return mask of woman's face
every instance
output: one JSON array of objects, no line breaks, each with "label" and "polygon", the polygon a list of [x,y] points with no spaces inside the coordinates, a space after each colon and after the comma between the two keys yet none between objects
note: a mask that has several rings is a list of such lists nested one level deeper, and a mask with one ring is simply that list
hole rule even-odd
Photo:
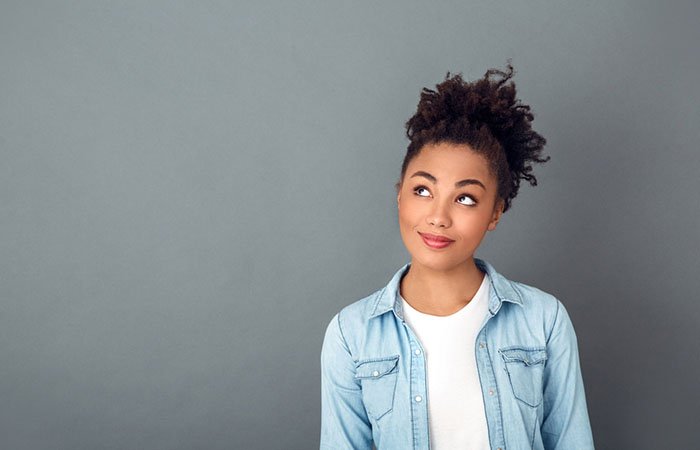
[{"label": "woman's face", "polygon": [[[473,255],[488,230],[494,230],[502,213],[503,201],[497,201],[497,179],[488,169],[486,158],[472,151],[468,145],[441,142],[433,144],[426,144],[408,165],[398,196],[399,222],[402,238],[407,249],[412,256],[412,262],[436,270],[446,271],[457,268],[464,264],[473,265]],[[448,244],[431,240],[429,234],[448,240]]]}]

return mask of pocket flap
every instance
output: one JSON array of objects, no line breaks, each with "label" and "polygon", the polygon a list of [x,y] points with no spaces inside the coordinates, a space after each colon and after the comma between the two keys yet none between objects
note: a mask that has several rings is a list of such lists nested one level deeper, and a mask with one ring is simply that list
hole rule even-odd
[{"label": "pocket flap", "polygon": [[511,362],[521,362],[529,366],[544,362],[547,358],[546,350],[544,347],[536,348],[513,347],[498,349],[506,363]]},{"label": "pocket flap", "polygon": [[375,358],[368,360],[357,362],[355,378],[377,378],[396,371],[398,365],[399,355],[395,355],[387,358]]}]

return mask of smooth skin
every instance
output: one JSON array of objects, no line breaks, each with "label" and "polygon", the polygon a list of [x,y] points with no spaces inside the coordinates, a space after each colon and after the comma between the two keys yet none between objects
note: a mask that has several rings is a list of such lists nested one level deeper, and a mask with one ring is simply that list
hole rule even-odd
[{"label": "smooth skin", "polygon": [[[469,303],[481,285],[484,275],[475,265],[473,256],[487,232],[495,229],[503,211],[504,203],[498,196],[498,185],[496,176],[490,171],[485,157],[474,152],[468,145],[442,142],[425,145],[408,165],[397,196],[400,231],[405,245],[412,258],[410,269],[400,283],[400,294],[415,309],[424,313],[439,316],[446,316],[457,312]],[[449,246],[439,249],[429,247],[418,232],[443,236],[455,240]],[[470,180],[460,186],[455,185],[462,180]]]}]

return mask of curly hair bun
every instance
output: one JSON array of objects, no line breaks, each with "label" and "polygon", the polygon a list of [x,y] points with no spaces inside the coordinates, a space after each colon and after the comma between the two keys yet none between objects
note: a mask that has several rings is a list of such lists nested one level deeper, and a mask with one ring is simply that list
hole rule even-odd
[{"label": "curly hair bun", "polygon": [[534,118],[529,106],[523,104],[516,97],[515,83],[511,80],[514,73],[512,65],[509,60],[507,73],[496,69],[489,69],[482,78],[472,82],[466,82],[459,73],[451,77],[448,71],[444,81],[436,85],[436,90],[423,88],[416,112],[406,123],[406,134],[410,141],[401,173],[402,180],[410,160],[417,155],[425,144],[445,141],[457,144],[466,144],[475,151],[485,156],[499,181],[499,197],[505,200],[504,212],[510,207],[511,201],[517,195],[522,178],[535,187],[537,180],[532,173],[532,163],[544,163],[551,157],[541,158],[546,139],[532,129],[531,124]]}]

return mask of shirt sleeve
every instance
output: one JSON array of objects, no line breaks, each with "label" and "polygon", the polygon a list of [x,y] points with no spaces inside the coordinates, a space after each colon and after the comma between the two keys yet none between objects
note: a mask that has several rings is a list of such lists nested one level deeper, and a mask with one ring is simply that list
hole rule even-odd
[{"label": "shirt sleeve", "polygon": [[355,363],[343,335],[340,323],[339,312],[333,318],[327,328],[321,352],[321,427],[320,450],[339,450],[343,449],[356,450],[372,450],[372,439],[371,426],[362,399],[362,392],[360,383],[355,378]]},{"label": "shirt sleeve", "polygon": [[547,344],[547,358],[544,371],[544,412],[541,430],[545,450],[594,450],[592,433],[590,425],[578,352],[577,339],[571,320],[563,304],[557,299],[557,311],[552,329]]}]

